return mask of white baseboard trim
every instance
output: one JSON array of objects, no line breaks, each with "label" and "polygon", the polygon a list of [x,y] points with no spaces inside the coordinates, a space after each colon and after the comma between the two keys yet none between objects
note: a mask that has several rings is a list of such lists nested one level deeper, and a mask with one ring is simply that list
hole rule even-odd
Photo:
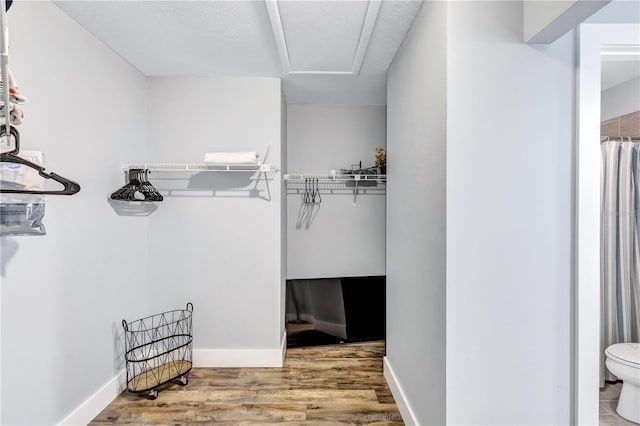
[{"label": "white baseboard trim", "polygon": [[193,349],[193,367],[215,367],[219,368],[232,367],[282,367],[286,350],[286,333],[282,335],[280,349]]},{"label": "white baseboard trim", "polygon": [[90,422],[119,395],[126,389],[126,371],[123,370],[110,380],[101,388],[88,398],[61,421],[60,420],[59,425],[69,426],[86,425]]},{"label": "white baseboard trim", "polygon": [[410,405],[407,400],[400,384],[386,356],[384,356],[383,369],[384,376],[388,384],[397,406],[404,422],[408,426],[417,426],[418,424],[417,420]]}]

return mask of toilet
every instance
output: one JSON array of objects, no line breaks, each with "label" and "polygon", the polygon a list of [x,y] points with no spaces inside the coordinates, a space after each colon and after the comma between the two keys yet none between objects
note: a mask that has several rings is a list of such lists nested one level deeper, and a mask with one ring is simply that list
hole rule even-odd
[{"label": "toilet", "polygon": [[606,358],[605,365],[609,371],[623,381],[623,384],[616,411],[621,416],[635,423],[640,423],[640,343],[620,343],[609,346],[605,351]]}]

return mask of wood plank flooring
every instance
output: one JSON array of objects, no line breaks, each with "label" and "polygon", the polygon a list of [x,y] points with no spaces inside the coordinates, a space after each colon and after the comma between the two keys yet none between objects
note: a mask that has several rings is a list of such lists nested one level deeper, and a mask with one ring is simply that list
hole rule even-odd
[{"label": "wood plank flooring", "polygon": [[307,425],[404,425],[382,373],[382,365],[385,348],[384,342],[366,342],[368,343],[288,349],[283,368],[194,368],[189,376],[189,383],[185,388],[174,383],[161,390],[155,401],[125,391],[92,421],[91,425],[118,424],[201,424],[241,425],[270,424]]}]

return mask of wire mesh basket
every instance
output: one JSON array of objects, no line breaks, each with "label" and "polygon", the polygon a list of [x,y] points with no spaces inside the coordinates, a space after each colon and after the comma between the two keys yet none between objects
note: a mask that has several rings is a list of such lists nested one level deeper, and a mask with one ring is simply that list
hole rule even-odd
[{"label": "wire mesh basket", "polygon": [[125,334],[125,355],[127,378],[127,389],[131,392],[139,393],[148,392],[150,397],[154,399],[158,396],[157,387],[174,380],[184,387],[188,382],[187,375],[192,367],[192,320],[193,304],[188,302],[185,310],[173,310],[143,318],[129,323],[122,321]]}]

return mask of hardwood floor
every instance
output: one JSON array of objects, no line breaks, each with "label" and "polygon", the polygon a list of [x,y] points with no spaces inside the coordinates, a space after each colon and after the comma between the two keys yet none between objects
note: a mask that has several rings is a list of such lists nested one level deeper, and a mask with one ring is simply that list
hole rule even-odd
[{"label": "hardwood floor", "polygon": [[173,384],[161,390],[155,401],[125,391],[92,421],[91,425],[116,424],[204,424],[240,425],[285,423],[291,425],[336,425],[347,424],[370,425],[404,425],[382,373],[382,361],[385,349],[384,342],[366,342],[368,343],[288,349],[283,368],[194,368],[189,376],[189,384],[185,387]]}]

